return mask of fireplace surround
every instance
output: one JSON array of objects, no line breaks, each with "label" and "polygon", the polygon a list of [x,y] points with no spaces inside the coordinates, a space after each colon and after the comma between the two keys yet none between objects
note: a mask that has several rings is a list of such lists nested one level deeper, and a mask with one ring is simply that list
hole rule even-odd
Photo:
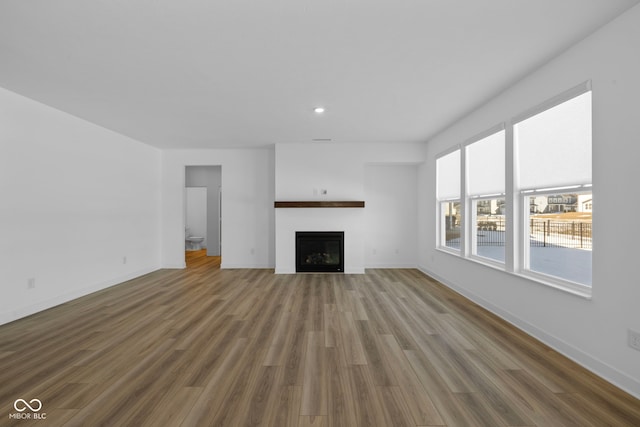
[{"label": "fireplace surround", "polygon": [[296,231],[296,272],[344,272],[344,231]]}]

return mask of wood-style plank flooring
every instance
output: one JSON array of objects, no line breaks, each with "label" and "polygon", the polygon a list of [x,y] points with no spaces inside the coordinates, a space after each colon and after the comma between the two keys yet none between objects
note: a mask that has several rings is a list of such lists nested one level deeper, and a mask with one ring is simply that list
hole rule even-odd
[{"label": "wood-style plank flooring", "polygon": [[[188,253],[188,270],[162,270],[0,327],[0,425],[83,426],[369,426],[640,426],[640,401],[614,387],[416,270],[369,270],[363,275],[320,274],[275,275],[272,270],[219,270],[219,259]],[[9,418],[15,399],[40,399],[45,420],[17,420]]]}]

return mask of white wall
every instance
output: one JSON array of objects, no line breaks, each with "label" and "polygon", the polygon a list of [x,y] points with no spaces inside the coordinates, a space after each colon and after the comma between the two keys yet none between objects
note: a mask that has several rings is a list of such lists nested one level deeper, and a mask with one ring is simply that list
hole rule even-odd
[{"label": "white wall", "polygon": [[[627,328],[640,331],[640,289],[638,285],[637,252],[632,242],[640,241],[640,230],[633,225],[634,213],[640,211],[640,200],[637,195],[637,147],[640,140],[640,122],[638,118],[640,90],[640,7],[637,6],[533,73],[433,139],[428,144],[427,161],[420,171],[421,215],[426,224],[421,242],[421,266],[426,271],[607,379],[640,397],[640,353],[627,346]],[[593,190],[596,202],[594,209],[593,295],[589,300],[435,250],[435,155],[588,79],[593,81]],[[633,219],[622,221],[626,213]]]},{"label": "white wall", "polygon": [[418,222],[418,194],[417,190],[418,184],[417,165],[365,165],[365,196],[367,209],[364,210],[364,218],[365,230],[364,241],[365,267],[370,268],[415,268],[418,264],[418,236],[417,232]]},{"label": "white wall", "polygon": [[273,267],[274,231],[273,149],[218,149],[216,150],[163,150],[162,155],[162,231],[161,235],[162,247],[162,265],[166,268],[185,268],[184,237],[184,202],[185,166],[218,165],[222,167],[222,268],[266,268]]},{"label": "white wall", "polygon": [[[159,268],[159,151],[133,140],[8,91],[0,90],[0,219],[0,323],[5,323]],[[35,288],[28,289],[28,279],[34,279]]]},{"label": "white wall", "polygon": [[[276,273],[295,273],[295,231],[345,231],[345,273],[363,273],[365,266],[365,235],[368,231],[366,227],[364,213],[366,209],[364,169],[367,163],[399,164],[418,163],[424,158],[424,144],[406,144],[386,143],[368,144],[346,143],[315,143],[310,144],[277,144],[275,151],[275,192],[276,200],[365,200],[365,208],[292,208],[276,209],[276,250],[275,255]],[[328,194],[321,194],[321,190],[326,190]]]}]

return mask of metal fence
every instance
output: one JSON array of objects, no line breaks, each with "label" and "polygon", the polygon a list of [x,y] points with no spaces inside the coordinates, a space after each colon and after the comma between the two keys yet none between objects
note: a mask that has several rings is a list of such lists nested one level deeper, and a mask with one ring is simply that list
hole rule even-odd
[{"label": "metal fence", "polygon": [[538,247],[558,247],[588,249],[592,249],[592,223],[588,222],[570,221],[558,221],[535,219],[530,219],[530,245]]},{"label": "metal fence", "polygon": [[479,217],[477,220],[477,231],[476,240],[477,246],[505,246],[505,236],[506,224],[503,217]]},{"label": "metal fence", "polygon": [[[535,247],[560,247],[569,248],[592,249],[592,223],[576,221],[557,221],[531,218],[529,226],[530,246]],[[478,246],[505,246],[505,222],[503,217],[495,218],[478,218],[476,241]],[[459,227],[446,230],[447,247],[460,248]]]}]

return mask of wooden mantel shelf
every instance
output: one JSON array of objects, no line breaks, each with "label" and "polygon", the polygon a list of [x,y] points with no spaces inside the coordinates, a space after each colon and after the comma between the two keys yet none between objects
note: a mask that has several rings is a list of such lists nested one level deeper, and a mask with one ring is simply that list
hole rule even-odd
[{"label": "wooden mantel shelf", "polygon": [[363,201],[274,201],[274,208],[365,208],[365,202]]}]

